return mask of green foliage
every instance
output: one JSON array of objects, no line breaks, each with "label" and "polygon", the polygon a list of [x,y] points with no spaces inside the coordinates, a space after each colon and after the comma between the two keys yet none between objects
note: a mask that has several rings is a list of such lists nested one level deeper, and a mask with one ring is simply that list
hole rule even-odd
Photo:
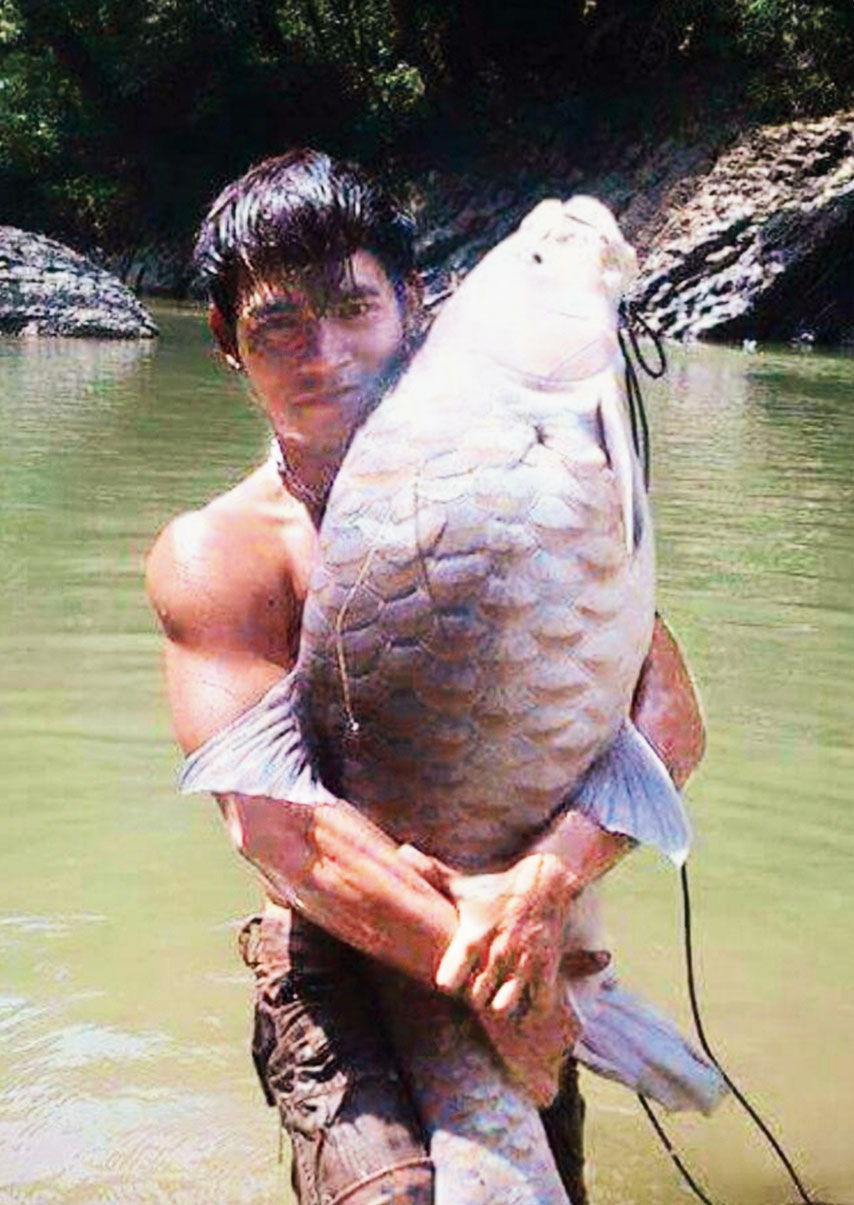
[{"label": "green foliage", "polygon": [[797,114],[826,110],[849,103],[854,93],[854,4],[849,0],[742,0],[741,42],[758,70],[751,81],[751,93],[763,109],[772,114]]},{"label": "green foliage", "polygon": [[297,144],[315,144],[380,165],[458,137],[467,145],[534,136],[542,123],[568,136],[593,114],[637,115],[713,73],[737,82],[766,113],[785,114],[832,107],[851,99],[854,56],[854,2],[844,0],[0,0],[0,220],[45,228],[71,239],[114,243],[192,230],[214,189],[255,160]]}]

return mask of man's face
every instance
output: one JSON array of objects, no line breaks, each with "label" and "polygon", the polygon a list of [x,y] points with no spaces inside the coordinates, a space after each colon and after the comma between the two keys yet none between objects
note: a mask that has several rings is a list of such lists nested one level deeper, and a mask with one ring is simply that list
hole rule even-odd
[{"label": "man's face", "polygon": [[309,455],[325,457],[340,456],[355,423],[360,419],[363,402],[392,358],[401,350],[404,338],[404,318],[392,284],[373,254],[359,249],[337,272],[297,273],[278,283],[259,283],[245,290],[238,313],[237,340],[240,359],[256,397],[279,436],[292,444],[301,444]]}]

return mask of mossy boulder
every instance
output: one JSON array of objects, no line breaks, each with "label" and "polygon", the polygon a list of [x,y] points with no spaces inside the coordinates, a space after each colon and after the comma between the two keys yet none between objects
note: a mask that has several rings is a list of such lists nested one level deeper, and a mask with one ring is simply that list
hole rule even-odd
[{"label": "mossy boulder", "polygon": [[158,334],[157,326],[129,289],[116,277],[62,244],[44,236],[8,226],[0,226],[0,334],[27,336],[42,335],[127,339],[152,337]]}]

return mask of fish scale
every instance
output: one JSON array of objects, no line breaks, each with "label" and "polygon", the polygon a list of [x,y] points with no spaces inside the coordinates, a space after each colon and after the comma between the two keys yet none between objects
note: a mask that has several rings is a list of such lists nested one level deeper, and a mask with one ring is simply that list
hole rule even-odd
[{"label": "fish scale", "polygon": [[[332,773],[344,792],[393,836],[469,869],[486,869],[514,854],[548,820],[625,719],[651,633],[653,618],[652,542],[648,516],[640,547],[627,550],[618,486],[591,416],[602,384],[613,389],[613,378],[571,384],[572,396],[505,385],[497,391],[486,373],[466,376],[466,405],[448,404],[445,381],[432,397],[416,364],[401,388],[376,411],[359,432],[333,486],[322,528],[322,572],[312,584],[300,654],[312,721],[325,748],[347,748]],[[480,839],[459,848],[456,823],[470,825],[480,810],[489,820]],[[415,779],[402,784],[396,743],[407,739],[406,767]],[[440,810],[445,822],[423,825],[420,817]],[[448,794],[448,761],[454,761],[454,792]],[[408,694],[421,706],[398,709]]]}]

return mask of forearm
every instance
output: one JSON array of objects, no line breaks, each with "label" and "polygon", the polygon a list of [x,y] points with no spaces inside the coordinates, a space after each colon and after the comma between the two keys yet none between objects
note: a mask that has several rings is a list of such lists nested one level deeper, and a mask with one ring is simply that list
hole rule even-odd
[{"label": "forearm", "polygon": [[634,846],[632,840],[623,834],[605,830],[585,814],[570,808],[561,814],[546,833],[534,843],[527,856],[543,858],[545,867],[550,867],[556,882],[570,898],[577,896],[582,890],[609,870]]},{"label": "forearm", "polygon": [[346,802],[305,806],[263,798],[230,795],[219,800],[233,841],[238,850],[259,870],[273,896],[292,904],[332,935],[381,962],[394,967],[425,984],[433,985],[439,963],[456,930],[458,919],[454,905],[399,856],[397,844]]},{"label": "forearm", "polygon": [[705,747],[705,729],[696,691],[676,640],[662,619],[657,615],[650,651],[643,667],[635,693],[632,709],[632,718],[636,726],[657,752],[677,786],[682,788],[702,758]]},{"label": "forearm", "polygon": [[[234,843],[260,871],[273,895],[291,904],[339,940],[435,989],[438,965],[458,928],[457,908],[409,863],[406,852],[346,802],[305,806],[259,797],[230,796],[219,799]],[[577,1035],[576,1019],[568,1006],[556,1007],[544,1018],[528,1018],[524,1034],[512,1021],[475,1006],[475,1010],[495,1051],[539,1103],[548,1104],[554,1096],[562,1057]]]}]

